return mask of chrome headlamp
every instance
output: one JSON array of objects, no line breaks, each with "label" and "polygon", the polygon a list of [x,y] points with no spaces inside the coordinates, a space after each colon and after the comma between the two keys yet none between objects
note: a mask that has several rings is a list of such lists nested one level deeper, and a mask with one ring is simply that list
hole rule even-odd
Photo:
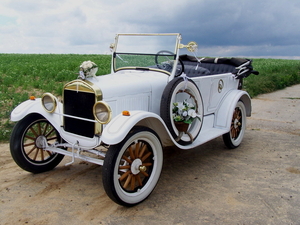
[{"label": "chrome headlamp", "polygon": [[110,122],[112,115],[111,109],[110,108],[108,104],[102,101],[99,101],[94,104],[93,111],[95,118],[98,122],[102,124],[106,124]]},{"label": "chrome headlamp", "polygon": [[50,93],[44,93],[42,96],[41,100],[43,108],[44,108],[46,112],[51,113],[53,113],[55,110],[57,106],[57,101],[55,97],[55,96]]}]

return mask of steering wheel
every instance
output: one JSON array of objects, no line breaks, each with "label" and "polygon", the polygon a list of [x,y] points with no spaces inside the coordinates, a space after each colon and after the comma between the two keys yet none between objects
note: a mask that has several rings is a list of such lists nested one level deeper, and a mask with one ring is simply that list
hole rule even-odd
[{"label": "steering wheel", "polygon": [[[160,69],[165,70],[169,72],[171,72],[173,67],[174,59],[170,59],[169,56],[174,56],[174,53],[170,51],[166,50],[160,50],[155,56],[155,60],[156,66]],[[184,70],[184,65],[180,58],[179,60],[179,63],[177,64],[176,73],[175,71],[175,76],[179,76]],[[165,56],[166,60],[165,62],[159,63],[158,61],[158,57]]]}]

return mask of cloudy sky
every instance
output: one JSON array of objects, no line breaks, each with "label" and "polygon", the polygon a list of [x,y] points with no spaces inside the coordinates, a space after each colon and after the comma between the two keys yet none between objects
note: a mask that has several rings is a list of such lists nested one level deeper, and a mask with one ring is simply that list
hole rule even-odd
[{"label": "cloudy sky", "polygon": [[199,46],[199,56],[230,56],[289,58],[300,59],[300,0],[183,0],[179,1],[169,0],[153,0],[149,1],[135,0],[1,0],[0,9],[0,53],[49,53],[104,54],[109,52],[109,45],[113,42],[116,33],[181,33],[183,37],[183,42],[196,41]]}]

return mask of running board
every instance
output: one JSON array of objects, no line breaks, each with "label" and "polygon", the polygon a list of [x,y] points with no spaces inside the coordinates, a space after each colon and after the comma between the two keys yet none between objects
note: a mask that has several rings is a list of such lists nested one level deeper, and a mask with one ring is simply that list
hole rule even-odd
[{"label": "running board", "polygon": [[213,128],[209,128],[211,129],[205,129],[201,130],[200,134],[198,136],[194,142],[186,146],[180,146],[181,149],[186,150],[194,148],[220,136],[221,136],[226,133],[227,133],[227,131],[223,129]]},{"label": "running board", "polygon": [[184,146],[176,144],[176,145],[182,149],[186,150],[194,148],[207,142],[211,140],[221,136],[226,133],[228,133],[228,130],[219,128],[212,127],[214,126],[214,115],[208,115],[210,116],[205,116],[203,119],[203,125],[201,130],[198,136],[194,141],[194,142],[188,145]]}]

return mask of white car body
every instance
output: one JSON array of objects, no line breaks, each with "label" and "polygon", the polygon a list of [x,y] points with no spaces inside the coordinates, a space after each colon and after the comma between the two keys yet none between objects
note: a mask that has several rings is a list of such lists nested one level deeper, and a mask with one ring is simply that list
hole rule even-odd
[{"label": "white car body", "polygon": [[[132,129],[138,126],[149,128],[156,134],[163,147],[175,145],[179,148],[187,150],[194,148],[212,139],[223,135],[230,134],[232,126],[240,126],[240,122],[233,125],[233,113],[239,101],[243,103],[246,117],[251,115],[251,100],[247,92],[241,90],[241,81],[246,68],[247,76],[252,72],[247,65],[241,73],[241,68],[237,68],[237,73],[228,72],[215,74],[209,74],[189,77],[185,72],[177,76],[181,48],[187,48],[193,53],[195,45],[193,42],[187,45],[181,45],[181,34],[118,34],[112,47],[112,73],[107,75],[86,77],[72,81],[64,86],[63,101],[60,101],[49,93],[40,98],[23,102],[11,112],[11,121],[21,121],[29,115],[38,114],[47,120],[58,132],[60,136],[64,141],[60,143],[56,142],[49,144],[45,138],[36,138],[35,145],[47,152],[56,153],[73,157],[71,163],[77,158],[101,165],[105,164],[106,151],[98,150],[102,146],[118,146],[123,143]],[[200,98],[196,101],[202,108],[200,122],[193,127],[196,135],[184,133],[175,130],[171,131],[170,127],[174,126],[172,121],[167,121],[161,116],[162,104],[162,97],[168,84],[176,79],[182,79],[181,85],[187,84],[191,85],[196,84]],[[162,71],[164,67],[150,68],[135,67],[130,65],[125,67],[116,67],[117,61],[124,64],[129,63],[121,57],[127,57],[126,53],[118,54],[118,47],[121,37],[158,37],[174,36],[174,53],[163,57],[175,57],[169,61],[160,65],[173,67],[172,71]],[[95,118],[86,118],[66,113],[65,105],[67,101],[67,95],[74,96],[82,91],[87,94],[96,95],[95,102],[101,102],[101,106],[106,105],[108,112],[104,115],[109,117],[109,121],[102,124]],[[147,191],[140,198],[135,195],[127,195],[122,192],[127,188],[118,188],[116,183],[111,194],[108,189],[108,195],[116,202],[123,205],[134,205],[144,200],[150,193],[154,187]],[[72,105],[76,103],[79,114],[93,110],[88,108],[79,110],[81,102],[85,106],[85,97],[81,97],[77,100],[71,99],[68,107],[72,109]],[[16,151],[17,147],[11,147],[15,160],[23,169],[33,172],[40,172],[35,169],[29,169],[22,164],[22,159],[18,162]],[[196,70],[205,62],[198,59],[195,63],[189,62],[189,71]],[[82,124],[92,124],[93,131],[82,131],[82,125],[76,126],[76,121],[81,121]],[[235,144],[233,138],[227,139],[233,148],[237,147],[241,140]],[[131,168],[134,177],[144,168],[135,170]],[[93,153],[96,157],[86,156],[85,152]],[[243,129],[237,129],[244,131],[246,122],[243,117]],[[162,56],[159,52],[155,59],[157,64],[158,58]],[[135,163],[141,164],[140,160],[135,159]],[[48,104],[50,104],[50,110],[45,110]],[[140,190],[148,190],[146,185]],[[15,135],[15,139],[21,135]],[[123,113],[128,111],[129,115]],[[183,141],[178,141],[181,137]],[[22,148],[25,149],[25,143]]]}]

